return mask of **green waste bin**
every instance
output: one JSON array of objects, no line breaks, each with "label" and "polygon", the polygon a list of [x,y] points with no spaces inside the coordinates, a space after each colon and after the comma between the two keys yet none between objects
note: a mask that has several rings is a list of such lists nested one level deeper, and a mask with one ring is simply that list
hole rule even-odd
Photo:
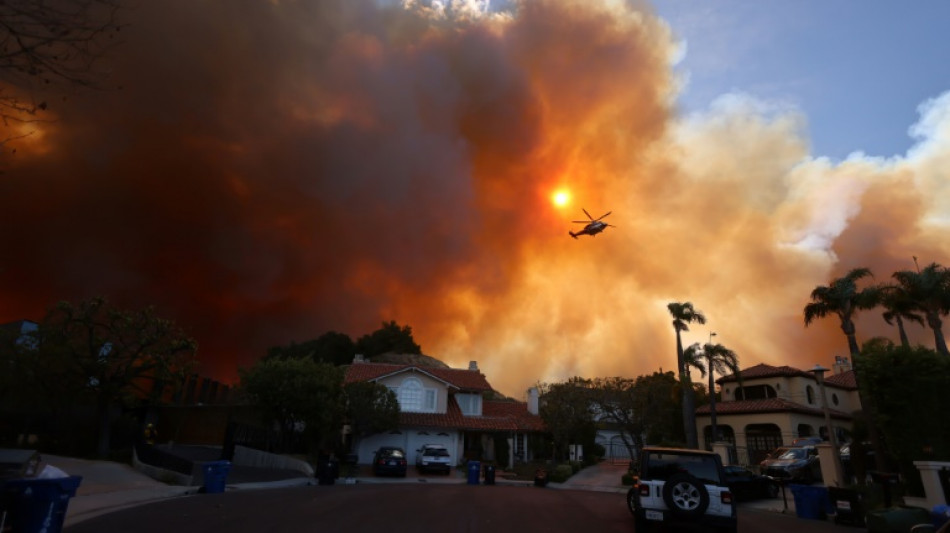
[{"label": "green waste bin", "polygon": [[865,526],[865,509],[864,494],[856,490],[838,487],[828,487],[828,493],[830,502],[834,510],[834,520],[835,524],[840,524],[861,527]]},{"label": "green waste bin", "polygon": [[8,519],[14,531],[20,533],[61,533],[69,501],[74,496],[82,480],[82,476],[67,476],[69,477],[46,479],[32,478],[8,480],[1,485],[10,506]]},{"label": "green waste bin", "polygon": [[923,508],[901,506],[869,511],[866,516],[867,529],[868,533],[876,533],[909,532],[913,526],[920,524],[930,524],[932,520],[929,512]]}]

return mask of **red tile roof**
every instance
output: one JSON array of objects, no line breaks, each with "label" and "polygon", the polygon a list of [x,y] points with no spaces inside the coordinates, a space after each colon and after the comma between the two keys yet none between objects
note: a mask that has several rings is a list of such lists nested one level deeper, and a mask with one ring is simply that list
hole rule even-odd
[{"label": "red tile roof", "polygon": [[[443,428],[479,431],[544,431],[544,424],[540,417],[528,412],[526,403],[520,402],[483,400],[483,416],[464,416],[454,398],[450,394],[446,413],[434,413],[400,412],[400,426]],[[469,392],[484,392],[492,390],[484,375],[477,371],[464,369],[453,369],[396,364],[360,362],[349,365],[346,369],[344,383],[363,381],[373,381],[404,372],[420,372],[442,381],[460,391]]]},{"label": "red tile roof", "polygon": [[[740,374],[743,380],[773,377],[807,377],[811,378],[815,377],[811,373],[785,365],[778,367],[760,363],[760,364],[741,370]],[[717,380],[717,383],[732,382],[738,381],[737,375],[733,375],[725,376]]]},{"label": "red tile roof", "polygon": [[[825,416],[821,408],[814,408],[780,398],[770,398],[766,399],[732,401],[726,402],[716,402],[716,415],[774,413],[794,412],[819,416]],[[834,418],[845,420],[852,420],[851,415],[834,409],[829,409],[830,415]],[[705,405],[696,409],[696,415],[710,415],[710,405]]]},{"label": "red tile roof", "polygon": [[[816,379],[813,373],[805,370],[798,369],[785,365],[777,367],[765,364],[759,364],[740,371],[740,374],[743,380],[748,380],[775,377],[802,377],[814,380]],[[853,369],[842,373],[826,377],[825,382],[827,385],[844,389],[857,390]],[[719,385],[728,382],[738,382],[737,378],[734,374],[720,378],[716,381]]]},{"label": "red tile roof", "polygon": [[826,377],[825,381],[826,385],[835,386],[846,389],[853,390],[857,390],[857,382],[855,374],[853,370],[849,370],[838,374]]},{"label": "red tile roof", "polygon": [[451,386],[463,391],[480,392],[493,390],[484,375],[477,371],[464,369],[456,369],[396,364],[362,362],[349,365],[346,369],[344,383],[348,383],[360,381],[374,381],[385,377],[403,372],[420,372],[442,381]]},{"label": "red tile roof", "polygon": [[444,428],[479,431],[516,431],[523,432],[544,430],[544,425],[539,416],[530,414],[525,403],[513,402],[483,401],[483,416],[464,416],[453,397],[449,402],[447,413],[426,413],[400,412],[400,426],[406,426]]}]

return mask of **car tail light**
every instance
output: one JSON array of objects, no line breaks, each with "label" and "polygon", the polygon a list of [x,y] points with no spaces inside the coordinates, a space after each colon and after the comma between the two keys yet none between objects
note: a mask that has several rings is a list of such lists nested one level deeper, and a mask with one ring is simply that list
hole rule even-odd
[{"label": "car tail light", "polygon": [[650,486],[646,484],[642,484],[640,485],[639,486],[639,492],[641,496],[644,496],[649,497],[650,495]]},{"label": "car tail light", "polygon": [[731,492],[729,491],[723,491],[721,494],[721,500],[722,504],[727,505],[731,505],[733,502],[733,496]]}]

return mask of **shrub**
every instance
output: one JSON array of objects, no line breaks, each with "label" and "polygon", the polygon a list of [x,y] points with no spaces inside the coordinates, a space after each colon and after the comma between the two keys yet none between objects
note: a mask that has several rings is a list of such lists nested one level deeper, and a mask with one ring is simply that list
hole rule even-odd
[{"label": "shrub", "polygon": [[550,482],[562,483],[571,477],[574,472],[571,464],[560,464],[548,471],[548,478]]},{"label": "shrub", "polygon": [[624,473],[626,474],[623,474],[621,479],[622,485],[626,486],[633,485],[634,481],[634,477],[633,475],[629,473]]}]

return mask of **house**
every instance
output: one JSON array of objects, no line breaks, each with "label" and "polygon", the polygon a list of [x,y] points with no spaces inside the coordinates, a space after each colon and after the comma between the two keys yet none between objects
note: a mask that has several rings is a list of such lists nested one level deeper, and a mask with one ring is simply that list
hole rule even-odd
[{"label": "house", "polygon": [[[732,443],[736,454],[732,461],[741,464],[758,464],[768,452],[780,446],[792,444],[795,439],[806,437],[820,437],[828,439],[819,383],[812,372],[791,367],[759,364],[740,371],[741,385],[737,375],[724,376],[716,381],[721,386],[722,400],[716,404],[717,425],[720,435],[719,440]],[[836,357],[832,374],[825,377],[825,388],[830,417],[839,442],[845,442],[853,421],[852,413],[861,409],[854,372],[847,358]],[[707,449],[712,447],[710,405],[705,405],[696,410],[697,432],[704,438]]]},{"label": "house", "polygon": [[[463,464],[468,460],[496,461],[499,465],[512,465],[516,459],[527,461],[531,459],[530,437],[537,436],[545,430],[538,412],[538,390],[530,388],[527,402],[490,399],[495,396],[492,388],[473,360],[467,369],[459,369],[400,364],[370,362],[358,355],[346,369],[344,383],[368,381],[384,385],[394,392],[400,405],[399,427],[393,431],[361,438],[352,443],[352,453],[356,454],[360,463],[370,462],[376,449],[385,445],[402,447],[413,462],[417,450],[424,444],[442,444],[450,451],[454,465]],[[497,457],[496,444],[500,440],[507,442],[507,457]]]}]

